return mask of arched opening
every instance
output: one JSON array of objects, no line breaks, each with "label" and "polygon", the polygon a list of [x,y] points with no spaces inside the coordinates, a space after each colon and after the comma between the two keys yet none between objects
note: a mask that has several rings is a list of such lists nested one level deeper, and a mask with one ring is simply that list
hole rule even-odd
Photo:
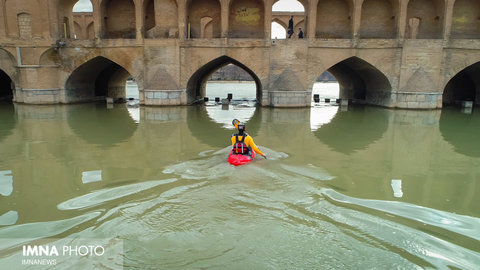
[{"label": "arched opening", "polygon": [[[318,77],[313,85],[312,91],[313,103],[326,103],[335,102],[335,100],[339,98],[339,84],[336,78],[333,74],[328,71],[325,71]],[[317,98],[318,96],[318,100],[316,100]]]},{"label": "arched opening", "polygon": [[72,11],[73,13],[74,35],[74,39],[94,39],[93,18],[93,8],[92,3],[88,0],[79,0],[73,7]]},{"label": "arched opening", "polygon": [[360,28],[359,34],[361,38],[395,38],[395,27],[396,23],[395,16],[397,7],[396,3],[399,1],[371,0],[365,0],[362,5],[362,10]]},{"label": "arched opening", "polygon": [[[247,84],[255,84],[255,90],[256,100],[260,102],[262,89],[261,82],[254,72],[241,63],[227,56],[222,56],[210,62],[202,67],[194,73],[188,82],[187,87],[187,103],[191,104],[201,100],[206,97],[207,83],[211,79],[218,81],[219,76],[226,78],[235,78],[244,80],[249,79],[254,81]],[[216,77],[212,77],[215,71],[219,70],[224,66],[228,72],[228,77],[226,72],[222,74],[222,72],[217,73]],[[243,86],[241,86],[239,91],[245,90]],[[222,94],[225,88],[221,88]],[[239,72],[239,68],[244,72]],[[244,87],[248,89],[249,86]],[[239,74],[235,74],[236,71]],[[227,98],[226,94],[224,98]]]},{"label": "arched opening", "polygon": [[0,102],[11,102],[13,99],[13,84],[11,79],[4,71],[0,70]]},{"label": "arched opening", "polygon": [[286,26],[284,26],[280,23],[276,21],[273,21],[271,24],[271,39],[285,39],[287,35],[287,31]]},{"label": "arched opening", "polygon": [[480,104],[480,62],[478,62],[462,70],[453,77],[449,81],[446,85],[444,90],[442,100],[443,104],[447,106],[456,105],[461,105],[461,103],[465,101],[469,101],[475,104]]},{"label": "arched opening", "polygon": [[146,31],[145,36],[147,38],[174,38],[178,37],[178,9],[176,0],[150,0],[145,2],[145,29]]},{"label": "arched opening", "polygon": [[89,102],[111,100],[114,102],[124,102],[126,99],[126,82],[132,76],[124,68],[110,60],[103,57],[96,57],[82,65],[72,72],[65,85],[65,102],[68,103]]},{"label": "arched opening", "polygon": [[256,100],[256,84],[254,78],[245,70],[235,64],[229,63],[213,72],[206,82],[205,91],[205,96],[212,100],[216,97],[225,98],[230,94],[232,95],[232,99],[239,100]]},{"label": "arched opening", "polygon": [[[293,0],[278,0],[272,7],[272,22],[275,22],[276,22],[283,26],[286,30],[286,38],[298,38],[301,31],[304,38],[306,36],[306,29],[305,25],[306,17],[304,3],[299,1]],[[277,36],[283,36],[281,29],[277,27],[276,29],[273,28],[274,24],[272,23],[271,26],[271,36],[273,39]]]},{"label": "arched opening", "polygon": [[229,15],[229,31],[228,36],[231,38],[264,38],[264,30],[265,24],[264,22],[265,14],[263,1],[257,0],[237,0],[230,2]]},{"label": "arched opening", "polygon": [[451,38],[458,39],[476,39],[480,37],[480,2],[473,0],[456,0],[454,4],[452,21],[451,32]]},{"label": "arched opening", "polygon": [[135,5],[132,0],[105,0],[102,4],[101,10],[103,19],[103,27],[105,38],[112,38],[135,39],[136,37],[136,24]]},{"label": "arched opening", "polygon": [[[187,11],[187,37],[192,38],[217,38],[221,37],[221,11],[220,2],[217,0],[192,0],[188,2]],[[206,18],[210,18],[207,23]]]},{"label": "arched opening", "polygon": [[352,22],[353,4],[351,0],[319,0],[317,5],[316,30],[316,38],[335,38],[348,39],[352,38]]},{"label": "arched opening", "polygon": [[442,30],[444,14],[444,0],[412,0],[408,2],[407,15],[407,37],[410,39],[438,39],[442,38]]},{"label": "arched opening", "polygon": [[352,102],[383,106],[388,106],[391,94],[391,86],[387,77],[375,67],[367,62],[357,57],[352,57],[338,63],[327,70],[330,73],[337,79],[339,86],[339,99],[347,99]]}]

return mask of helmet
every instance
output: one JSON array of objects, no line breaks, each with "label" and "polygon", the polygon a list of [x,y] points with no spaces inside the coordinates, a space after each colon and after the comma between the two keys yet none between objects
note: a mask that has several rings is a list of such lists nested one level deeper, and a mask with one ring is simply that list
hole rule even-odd
[{"label": "helmet", "polygon": [[245,124],[242,122],[241,121],[238,125],[238,130],[241,132],[245,131]]}]

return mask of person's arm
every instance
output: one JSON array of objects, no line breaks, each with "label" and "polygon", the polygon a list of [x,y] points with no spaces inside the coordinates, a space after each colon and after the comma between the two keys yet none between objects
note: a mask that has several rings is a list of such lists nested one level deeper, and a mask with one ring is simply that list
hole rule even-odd
[{"label": "person's arm", "polygon": [[245,144],[246,142],[247,146],[251,147],[254,151],[265,158],[266,158],[266,155],[258,149],[258,148],[254,142],[252,137],[251,136],[247,136],[246,140],[245,138]]},{"label": "person's arm", "polygon": [[232,146],[235,144],[236,140],[235,136],[233,134],[231,138]]}]

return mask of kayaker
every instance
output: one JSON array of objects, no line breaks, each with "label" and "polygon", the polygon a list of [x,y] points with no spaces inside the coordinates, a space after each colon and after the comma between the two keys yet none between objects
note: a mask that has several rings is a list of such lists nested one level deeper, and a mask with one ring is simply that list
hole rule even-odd
[{"label": "kayaker", "polygon": [[234,152],[243,154],[248,155],[251,150],[253,149],[256,153],[260,155],[266,159],[267,158],[265,154],[259,150],[257,146],[255,144],[252,137],[247,133],[245,131],[245,125],[243,122],[239,122],[236,118],[232,122],[237,129],[238,129],[238,133],[233,135],[232,135],[231,139]]}]

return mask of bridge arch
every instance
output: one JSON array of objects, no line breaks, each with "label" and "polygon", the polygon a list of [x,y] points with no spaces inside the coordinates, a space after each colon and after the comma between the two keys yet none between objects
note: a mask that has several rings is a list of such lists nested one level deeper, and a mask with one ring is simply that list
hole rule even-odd
[{"label": "bridge arch", "polygon": [[256,91],[257,101],[260,102],[262,94],[262,85],[260,80],[256,74],[250,69],[246,66],[238,61],[230,57],[226,56],[222,56],[213,60],[199,68],[196,72],[192,75],[187,83],[187,104],[191,104],[205,96],[206,84],[207,80],[212,73],[217,70],[229,64],[235,65],[241,68],[245,71],[254,79],[256,86]]},{"label": "bridge arch", "polygon": [[458,102],[463,101],[472,101],[476,104],[480,104],[480,61],[467,67],[460,71],[448,81],[444,88],[442,100],[443,104],[448,105],[453,105]]},{"label": "bridge arch", "polygon": [[15,100],[15,85],[20,86],[16,68],[15,59],[9,52],[2,49],[0,49],[0,100],[11,101]]},{"label": "bridge arch", "polygon": [[410,39],[438,39],[442,38],[443,30],[443,24],[445,0],[409,0],[407,11],[407,37]]},{"label": "bridge arch", "polygon": [[338,81],[340,89],[339,95],[341,99],[347,99],[369,104],[374,105],[385,106],[389,105],[392,89],[391,83],[385,75],[373,65],[358,57],[354,56],[341,61],[327,69]]},{"label": "bridge arch", "polygon": [[128,78],[132,76],[125,68],[109,59],[102,56],[97,56],[76,68],[70,75],[66,81],[65,86],[65,94],[64,103],[93,102],[97,100],[101,100],[106,97],[110,97],[118,101],[124,101],[126,94],[125,83]]},{"label": "bridge arch", "polygon": [[315,36],[318,38],[343,38],[348,39],[353,37],[352,28],[353,0],[319,0],[316,9],[317,9],[316,32]]}]

